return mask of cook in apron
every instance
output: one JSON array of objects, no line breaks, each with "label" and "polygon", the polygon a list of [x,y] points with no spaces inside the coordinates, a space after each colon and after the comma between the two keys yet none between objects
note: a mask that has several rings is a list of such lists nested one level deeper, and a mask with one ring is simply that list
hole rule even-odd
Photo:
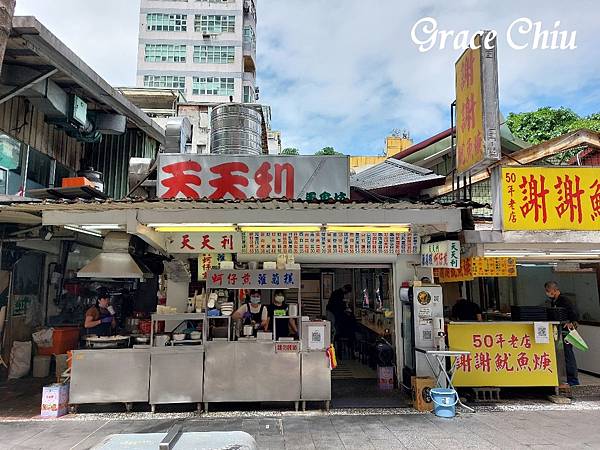
[{"label": "cook in apron", "polygon": [[[108,323],[101,323],[91,328],[86,328],[86,335],[108,336],[112,336],[112,327],[110,322]],[[99,320],[101,320],[107,317],[111,317],[110,312],[106,309],[95,306],[99,312],[100,315]]]}]

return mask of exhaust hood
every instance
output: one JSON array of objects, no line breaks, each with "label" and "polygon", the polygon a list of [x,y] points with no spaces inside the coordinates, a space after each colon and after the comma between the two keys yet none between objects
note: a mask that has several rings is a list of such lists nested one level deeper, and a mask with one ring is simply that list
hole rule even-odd
[{"label": "exhaust hood", "polygon": [[131,236],[123,232],[109,232],[104,240],[102,252],[83,268],[77,272],[77,276],[81,278],[131,279],[138,279],[151,278],[153,275],[144,265],[136,261],[129,251]]}]

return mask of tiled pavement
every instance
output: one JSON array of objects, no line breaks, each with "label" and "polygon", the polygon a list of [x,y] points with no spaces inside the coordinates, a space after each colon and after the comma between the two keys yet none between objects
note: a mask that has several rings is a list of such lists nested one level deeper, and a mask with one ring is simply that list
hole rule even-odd
[{"label": "tiled pavement", "polygon": [[120,433],[147,433],[166,432],[174,422],[182,423],[185,431],[246,431],[255,437],[261,449],[309,450],[314,449],[451,449],[474,448],[482,449],[569,448],[600,448],[600,410],[596,409],[575,411],[538,411],[482,412],[474,414],[463,414],[451,420],[437,418],[430,414],[370,415],[290,415],[267,418],[236,417],[232,418],[191,418],[178,421],[171,419],[129,420],[67,420],[12,422],[0,422],[0,449],[89,449],[109,435]]}]

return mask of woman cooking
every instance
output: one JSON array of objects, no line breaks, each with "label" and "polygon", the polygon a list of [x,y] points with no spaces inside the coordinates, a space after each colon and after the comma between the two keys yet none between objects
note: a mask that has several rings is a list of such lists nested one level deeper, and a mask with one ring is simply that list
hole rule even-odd
[{"label": "woman cooking", "polygon": [[291,318],[287,320],[283,319],[276,319],[276,317],[283,316],[289,316],[289,307],[285,301],[285,294],[283,290],[278,290],[274,292],[273,303],[268,306],[268,311],[269,321],[268,328],[271,333],[275,329],[274,339],[285,338],[297,335],[297,328],[296,321]]},{"label": "woman cooking", "polygon": [[268,312],[266,306],[261,304],[261,292],[255,289],[250,291],[249,298],[250,301],[245,302],[231,317],[235,320],[243,320],[243,326],[250,325],[253,329],[253,336],[256,336],[259,330],[266,331],[268,327]]},{"label": "woman cooking", "polygon": [[86,335],[108,336],[113,335],[112,331],[116,326],[116,322],[114,316],[114,309],[111,313],[112,308],[109,305],[109,294],[107,288],[99,288],[97,292],[97,300],[96,305],[92,306],[86,312],[84,326]]}]

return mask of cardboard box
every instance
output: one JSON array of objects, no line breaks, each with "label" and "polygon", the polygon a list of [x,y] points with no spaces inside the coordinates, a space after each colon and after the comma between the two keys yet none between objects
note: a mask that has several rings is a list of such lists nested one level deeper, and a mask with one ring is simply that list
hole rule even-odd
[{"label": "cardboard box", "polygon": [[94,187],[94,183],[91,182],[91,181],[84,177],[71,177],[69,178],[63,178],[62,183],[62,187],[78,187],[87,186]]},{"label": "cardboard box", "polygon": [[377,367],[378,385],[379,389],[384,390],[394,390],[394,367],[390,366],[388,367]]},{"label": "cardboard box", "polygon": [[429,377],[417,377],[413,376],[411,379],[411,387],[413,403],[413,407],[419,411],[424,412],[433,410],[433,404],[431,399],[430,390],[436,386],[436,383],[434,379]]},{"label": "cardboard box", "polygon": [[41,407],[41,418],[57,418],[67,414],[68,413],[69,395],[69,384],[52,384],[43,388],[42,402]]}]

